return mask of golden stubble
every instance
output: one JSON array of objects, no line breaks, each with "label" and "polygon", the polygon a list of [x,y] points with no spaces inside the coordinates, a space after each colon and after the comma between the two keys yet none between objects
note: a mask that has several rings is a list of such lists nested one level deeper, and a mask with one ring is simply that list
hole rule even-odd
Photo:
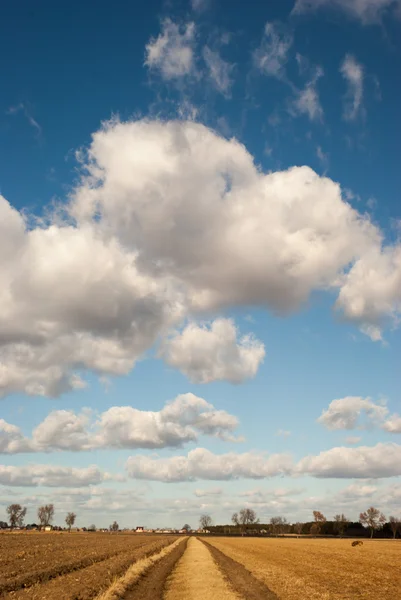
[{"label": "golden stubble", "polygon": [[301,598],[311,600],[401,600],[401,541],[376,541],[364,540],[363,546],[351,547],[352,540],[314,539],[268,539],[246,538],[209,538],[209,542],[231,558],[242,564],[257,578],[279,596],[280,600],[297,600]]}]

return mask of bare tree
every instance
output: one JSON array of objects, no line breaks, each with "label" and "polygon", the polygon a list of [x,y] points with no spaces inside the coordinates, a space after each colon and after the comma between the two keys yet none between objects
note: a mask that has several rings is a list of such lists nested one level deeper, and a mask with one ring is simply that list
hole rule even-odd
[{"label": "bare tree", "polygon": [[296,522],[294,525],[294,530],[297,535],[301,534],[303,527],[303,523],[299,522]]},{"label": "bare tree", "polygon": [[314,530],[317,534],[320,533],[322,524],[326,522],[326,517],[319,511],[313,511],[313,515],[316,527],[315,526]]},{"label": "bare tree", "polygon": [[41,526],[44,527],[49,525],[52,521],[54,517],[54,506],[53,504],[50,504],[39,507],[37,512],[39,521]]},{"label": "bare tree", "polygon": [[13,530],[14,527],[23,527],[24,519],[28,508],[24,508],[19,504],[11,504],[6,509],[9,516],[10,526]]},{"label": "bare tree", "polygon": [[109,526],[110,531],[115,532],[117,532],[119,530],[119,526],[117,522],[118,521],[114,521],[110,527]]},{"label": "bare tree", "polygon": [[71,533],[71,528],[74,524],[76,519],[76,514],[72,512],[68,512],[65,521]]},{"label": "bare tree", "polygon": [[319,523],[315,522],[311,524],[310,530],[310,534],[313,535],[318,535],[320,532],[321,526]]},{"label": "bare tree", "polygon": [[400,519],[393,516],[390,516],[389,519],[390,527],[392,531],[393,535],[393,539],[395,539],[398,531],[401,530],[401,521]]},{"label": "bare tree", "polygon": [[192,528],[191,527],[189,524],[183,524],[185,525],[181,528],[184,530],[188,532],[191,531]]},{"label": "bare tree", "polygon": [[270,520],[271,528],[271,532],[274,534],[281,534],[285,532],[285,527],[287,524],[287,519],[280,516],[277,517],[272,517]]},{"label": "bare tree", "polygon": [[379,529],[383,526],[386,521],[384,514],[374,507],[370,507],[366,512],[360,513],[359,521],[365,526],[367,526],[370,530],[371,535],[370,536],[372,539],[374,531]]},{"label": "bare tree", "polygon": [[233,513],[231,520],[232,520],[233,524],[240,527],[242,534],[248,526],[257,524],[259,521],[256,516],[255,510],[247,508],[243,508],[238,512]]},{"label": "bare tree", "polygon": [[338,514],[334,516],[335,528],[338,533],[339,533],[340,537],[342,537],[344,533],[346,527],[349,522],[349,521],[345,516],[344,514]]},{"label": "bare tree", "polygon": [[212,526],[212,519],[210,515],[206,514],[202,514],[199,520],[199,524],[201,529],[206,530],[211,526]]}]

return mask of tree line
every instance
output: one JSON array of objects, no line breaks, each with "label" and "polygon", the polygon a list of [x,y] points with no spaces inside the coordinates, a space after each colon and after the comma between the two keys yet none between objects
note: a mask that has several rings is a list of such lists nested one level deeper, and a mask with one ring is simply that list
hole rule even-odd
[{"label": "tree line", "polygon": [[[273,535],[294,534],[300,535],[304,534],[317,535],[337,535],[341,537],[346,534],[351,536],[364,535],[368,529],[371,539],[376,532],[382,530],[383,534],[390,533],[394,539],[401,534],[401,519],[390,515],[388,522],[382,511],[374,507],[370,507],[364,512],[360,513],[358,522],[351,522],[343,513],[334,515],[333,520],[328,520],[322,512],[317,510],[313,511],[313,520],[305,523],[298,522],[290,524],[284,516],[273,516],[268,523],[261,523],[254,510],[249,508],[243,508],[238,512],[234,512],[231,518],[232,525],[213,525],[212,517],[207,514],[202,514],[199,521],[200,528],[211,533],[227,534],[234,533],[244,534],[259,532]],[[27,508],[15,503],[8,506],[6,510],[8,515],[10,529],[24,527]],[[36,509],[40,529],[52,524],[55,512],[54,504],[46,504]],[[77,518],[75,512],[68,512],[65,518],[65,523],[70,532]],[[109,531],[116,532],[120,529],[116,520],[109,527]],[[7,527],[8,523],[0,521],[0,528]],[[97,530],[93,524],[90,529]],[[189,524],[183,528],[189,530]]]},{"label": "tree line", "polygon": [[384,536],[391,536],[395,539],[398,534],[401,538],[401,519],[393,516],[389,517],[388,521],[382,512],[374,507],[369,507],[365,512],[361,512],[358,521],[354,522],[347,518],[343,513],[337,514],[329,521],[321,511],[312,511],[313,520],[306,522],[289,523],[285,517],[279,516],[272,517],[268,523],[261,523],[254,510],[249,508],[243,508],[238,512],[234,512],[231,518],[232,525],[214,525],[210,515],[201,515],[200,526],[211,533],[224,534],[234,534],[261,533],[276,535],[292,534],[301,535],[336,535],[341,537],[345,535],[352,536],[365,536],[368,531],[371,538],[380,530]]}]

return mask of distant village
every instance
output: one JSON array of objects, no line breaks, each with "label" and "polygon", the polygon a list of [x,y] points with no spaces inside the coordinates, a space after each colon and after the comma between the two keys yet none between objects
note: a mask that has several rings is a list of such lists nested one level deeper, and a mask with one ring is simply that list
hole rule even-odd
[{"label": "distant village", "polygon": [[20,527],[19,526],[11,527],[6,522],[0,521],[0,531],[44,531],[48,532],[52,531],[83,532],[122,533],[129,533],[168,534],[180,534],[184,535],[193,534],[209,534],[211,531],[204,529],[192,529],[188,527],[180,529],[166,528],[159,528],[153,529],[142,526],[138,526],[132,529],[130,528],[116,528],[112,526],[108,528],[98,528],[94,526],[86,527],[63,527],[55,525],[50,525],[42,526],[35,524],[30,524]]}]

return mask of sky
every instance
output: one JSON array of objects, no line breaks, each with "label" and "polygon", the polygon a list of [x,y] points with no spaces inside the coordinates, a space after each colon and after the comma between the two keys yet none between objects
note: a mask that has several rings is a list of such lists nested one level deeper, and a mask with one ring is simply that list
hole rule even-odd
[{"label": "sky", "polygon": [[400,46],[401,4],[399,0],[278,0],[244,3],[237,0],[151,0],[142,6],[121,1],[92,3],[4,0],[0,12],[0,519],[6,519],[6,507],[15,501],[27,507],[27,523],[35,522],[39,505],[55,503],[55,523],[62,525],[68,510],[77,513],[77,526],[107,526],[116,519],[122,527],[197,526],[200,514],[210,514],[215,523],[227,523],[241,507],[253,507],[262,523],[279,514],[292,522],[312,520],[312,510],[321,510],[329,519],[339,512],[354,520],[372,504],[386,514],[398,516],[401,497],[400,319],[401,315]]}]

